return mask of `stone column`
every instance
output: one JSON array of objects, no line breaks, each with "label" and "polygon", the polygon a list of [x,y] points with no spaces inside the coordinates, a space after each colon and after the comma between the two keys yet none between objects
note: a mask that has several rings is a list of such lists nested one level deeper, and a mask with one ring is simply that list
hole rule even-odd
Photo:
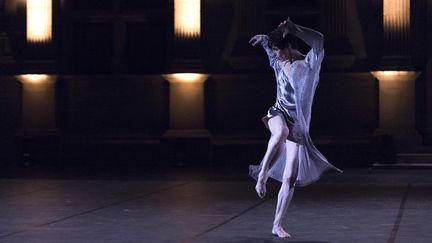
[{"label": "stone column", "polygon": [[[426,112],[427,116],[426,117],[426,141],[424,141],[428,144],[432,144],[432,57],[431,53],[428,59],[429,59],[426,65],[426,73],[427,71],[426,78],[426,103],[427,101],[426,107],[427,111]],[[429,43],[431,43],[432,39],[432,38],[430,38]]]},{"label": "stone column", "polygon": [[55,75],[18,75],[17,78],[22,84],[22,133],[27,134],[43,134],[57,132],[55,108],[55,85],[57,78]]},{"label": "stone column", "polygon": [[22,83],[22,126],[21,130],[17,135],[19,142],[19,147],[22,158],[22,163],[29,165],[34,163],[55,164],[61,160],[62,142],[59,129],[58,130],[56,119],[55,84],[57,80],[57,76],[53,75],[36,75],[19,75],[15,77]]},{"label": "stone column", "polygon": [[[223,59],[227,61],[234,69],[256,69],[263,65],[268,65],[268,63],[262,63],[263,59],[255,57],[248,52],[248,48],[237,48],[240,46],[247,46],[249,41],[252,36],[258,33],[265,33],[276,27],[271,25],[266,26],[266,22],[270,22],[266,18],[272,19],[268,17],[278,11],[267,10],[266,0],[237,0],[232,2],[234,9],[234,17],[229,30],[223,55]],[[287,12],[286,16],[278,17],[281,21],[285,18],[289,16]]]},{"label": "stone column", "polygon": [[111,70],[115,73],[119,73],[123,71],[124,69],[125,62],[124,53],[124,48],[126,40],[126,24],[124,21],[118,20],[113,23],[114,25],[114,29],[113,50],[113,54],[111,66]]},{"label": "stone column", "polygon": [[[426,87],[427,91],[426,92],[427,110],[426,125],[427,143],[432,145],[432,48],[428,48],[426,70]],[[426,30],[430,30],[432,27],[432,0],[427,0],[427,17]],[[426,31],[426,43],[432,43],[432,31]]]},{"label": "stone column", "polygon": [[174,30],[172,34],[172,60],[170,64],[169,72],[195,72],[203,70],[203,66],[201,48],[201,32],[202,24],[201,26],[202,0],[173,0],[174,7],[173,18]]},{"label": "stone column", "polygon": [[121,73],[124,69],[125,63],[125,59],[124,55],[126,43],[126,27],[127,25],[126,18],[120,15],[121,11],[120,5],[120,1],[115,0],[114,3],[114,8],[116,13],[113,17],[113,29],[114,33],[113,38],[113,55],[111,63],[111,69],[113,73]]},{"label": "stone column", "polygon": [[0,65],[6,67],[16,63],[9,43],[9,37],[6,32],[3,32],[0,27]]},{"label": "stone column", "polygon": [[380,126],[376,134],[386,133],[393,136],[399,152],[413,152],[422,145],[422,139],[415,127],[415,82],[420,73],[419,71],[414,71],[411,61],[411,55],[409,47],[410,31],[410,0],[383,0],[383,54],[380,66],[377,71],[370,72],[379,80],[379,114]]},{"label": "stone column", "polygon": [[205,74],[189,73],[178,73],[174,74],[167,74],[162,76],[169,82],[169,112],[170,126],[163,136],[163,142],[166,152],[165,154],[168,161],[177,165],[194,164],[204,164],[210,162],[211,152],[211,136],[209,132],[205,127],[204,106],[204,82],[209,76]]},{"label": "stone column", "polygon": [[421,145],[421,137],[415,128],[415,81],[420,73],[412,71],[376,71],[371,73],[379,80],[379,127],[376,133],[379,134],[390,134],[394,136],[396,144],[401,152],[404,151],[409,151]]},{"label": "stone column", "polygon": [[3,3],[0,3],[0,73],[12,73],[14,69],[13,70],[13,65],[16,62],[11,48],[9,35],[8,34],[6,30],[7,30],[8,23],[7,18],[7,13],[10,3],[5,3],[3,0]]},{"label": "stone column", "polygon": [[170,74],[163,75],[164,79],[169,82],[169,121],[170,126],[163,136],[162,141],[165,157],[167,162],[178,165],[197,164],[204,164],[210,162],[211,152],[211,146],[210,133],[205,129],[204,118],[204,82],[209,76],[201,73],[203,70],[203,63],[201,57],[201,9],[202,0],[173,0],[174,7],[174,26],[172,36],[173,58],[169,70]]},{"label": "stone column", "polygon": [[168,133],[192,133],[196,134],[202,132],[206,133],[204,122],[204,83],[208,76],[204,74],[180,73],[178,74],[170,74],[164,75],[164,78],[169,81],[170,89],[170,99],[169,103],[170,109],[170,129]]},{"label": "stone column", "polygon": [[384,36],[383,49],[384,54],[381,61],[381,67],[387,70],[394,70],[405,69],[412,65],[411,60],[410,45],[413,43],[410,43],[410,25],[411,21],[410,10],[410,0],[383,0],[383,32]]},{"label": "stone column", "polygon": [[325,37],[326,41],[326,45],[329,51],[327,56],[326,67],[333,69],[343,69],[352,67],[357,58],[365,58],[366,54],[363,35],[357,10],[357,6],[355,0],[327,0],[325,2],[327,23],[326,24],[327,34]]},{"label": "stone column", "polygon": [[328,12],[327,26],[328,34],[330,38],[339,39],[345,38],[346,37],[347,29],[347,1],[345,0],[328,0],[327,2],[326,0],[327,6],[327,14]]}]

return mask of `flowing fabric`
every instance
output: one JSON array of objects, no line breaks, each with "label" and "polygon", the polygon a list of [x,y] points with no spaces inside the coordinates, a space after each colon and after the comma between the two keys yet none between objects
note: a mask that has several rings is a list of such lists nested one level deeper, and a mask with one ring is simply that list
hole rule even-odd
[{"label": "flowing fabric", "polygon": [[[319,73],[324,55],[323,42],[314,44],[303,60],[294,61],[291,65],[287,75],[281,67],[280,61],[276,59],[272,51],[268,45],[268,39],[260,42],[268,55],[270,62],[270,66],[274,68],[277,84],[277,93],[276,102],[268,111],[267,115],[261,118],[268,130],[268,120],[278,114],[280,114],[284,117],[291,134],[287,139],[297,143],[299,147],[298,153],[298,171],[296,180],[294,186],[302,187],[310,184],[319,179],[322,173],[329,169],[334,169],[340,172],[343,172],[331,164],[327,160],[318,150],[314,145],[309,134],[309,129],[311,117],[311,110],[315,91],[319,81]],[[282,182],[287,155],[286,154],[285,143],[282,143],[270,163],[270,168],[268,172],[268,176],[278,181]],[[261,170],[263,162],[261,161],[260,165],[249,165],[249,175],[257,181],[258,175]],[[308,30],[303,33],[303,40],[308,39],[307,32],[312,30],[303,27],[302,28]],[[311,41],[304,41],[310,45]]]}]

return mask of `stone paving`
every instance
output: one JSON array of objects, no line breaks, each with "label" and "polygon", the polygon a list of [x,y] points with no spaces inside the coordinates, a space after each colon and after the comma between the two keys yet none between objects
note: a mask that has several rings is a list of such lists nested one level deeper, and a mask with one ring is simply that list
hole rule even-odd
[{"label": "stone paving", "polygon": [[319,181],[305,188],[296,188],[285,225],[293,237],[287,240],[277,238],[270,233],[276,201],[277,190],[280,184],[269,180],[267,197],[259,200],[254,191],[254,181],[246,175],[236,172],[226,174],[197,171],[186,172],[171,172],[131,178],[27,178],[4,178],[0,180],[0,241],[5,243],[42,242],[64,243],[69,242],[177,242],[192,243],[301,242],[366,242],[411,243],[432,242],[432,170],[353,169],[346,170],[344,174],[328,173]]}]

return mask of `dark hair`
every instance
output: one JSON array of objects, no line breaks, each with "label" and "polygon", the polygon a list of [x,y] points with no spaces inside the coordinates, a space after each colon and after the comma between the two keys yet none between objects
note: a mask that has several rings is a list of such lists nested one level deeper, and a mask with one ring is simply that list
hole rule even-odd
[{"label": "dark hair", "polygon": [[276,29],[269,33],[269,42],[268,44],[270,48],[274,48],[283,49],[287,47],[291,44],[292,48],[297,49],[298,49],[297,37],[291,34],[287,34],[284,38],[283,36],[283,32],[280,28],[276,28]]}]

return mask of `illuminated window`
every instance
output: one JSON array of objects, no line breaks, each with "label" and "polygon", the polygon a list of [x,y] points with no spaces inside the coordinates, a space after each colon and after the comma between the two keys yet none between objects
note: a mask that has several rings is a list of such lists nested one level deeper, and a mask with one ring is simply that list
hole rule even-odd
[{"label": "illuminated window", "polygon": [[200,36],[200,14],[201,9],[200,4],[200,0],[175,0],[174,7],[175,14],[174,18],[175,24],[175,36],[182,38],[194,38]]},{"label": "illuminated window", "polygon": [[50,41],[52,37],[52,0],[27,0],[27,41],[33,43],[41,43]]}]

